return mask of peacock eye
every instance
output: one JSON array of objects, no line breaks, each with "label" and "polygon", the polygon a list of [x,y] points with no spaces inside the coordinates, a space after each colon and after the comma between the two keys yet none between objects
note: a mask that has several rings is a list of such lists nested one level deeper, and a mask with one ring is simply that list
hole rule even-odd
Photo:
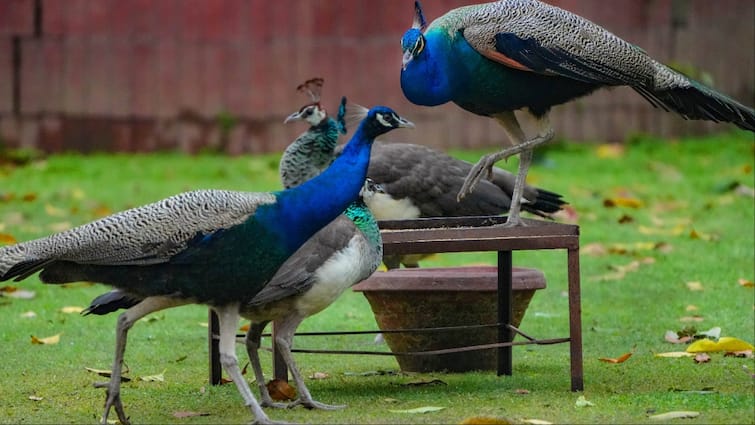
[{"label": "peacock eye", "polygon": [[420,54],[423,50],[425,46],[425,41],[423,36],[420,36],[415,43],[413,50],[413,54],[416,55]]}]

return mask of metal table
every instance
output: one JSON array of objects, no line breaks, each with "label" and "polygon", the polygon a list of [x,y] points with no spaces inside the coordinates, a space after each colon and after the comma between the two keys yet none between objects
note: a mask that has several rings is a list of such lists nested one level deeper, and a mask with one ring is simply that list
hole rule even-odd
[{"label": "metal table", "polygon": [[[512,285],[512,252],[522,250],[566,249],[567,255],[569,322],[570,336],[558,341],[570,343],[571,391],[583,391],[583,372],[579,254],[579,226],[540,220],[524,219],[526,226],[510,228],[498,226],[506,221],[506,217],[496,216],[445,218],[427,218],[410,220],[380,221],[380,225],[385,254],[418,254],[448,252],[473,252],[498,251],[498,323],[510,324],[512,313],[511,297]],[[524,342],[513,342],[515,329],[509,325],[498,327],[498,375],[512,375],[512,345],[544,343],[515,330],[529,339]],[[219,360],[217,319],[210,309],[209,328],[210,360],[210,384],[218,384],[221,378],[221,368]],[[287,368],[274,347],[274,377],[287,380]],[[328,352],[313,350],[293,350],[300,352]],[[355,352],[343,352],[329,351],[333,353],[359,353]]]}]

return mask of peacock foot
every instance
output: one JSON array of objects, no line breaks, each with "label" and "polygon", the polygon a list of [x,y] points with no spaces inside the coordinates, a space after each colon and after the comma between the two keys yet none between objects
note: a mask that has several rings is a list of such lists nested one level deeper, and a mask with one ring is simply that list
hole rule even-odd
[{"label": "peacock foot", "polygon": [[468,174],[462,186],[457,195],[457,201],[461,201],[465,196],[471,193],[482,178],[491,179],[493,174],[493,166],[500,159],[499,154],[489,154],[482,157],[473,167]]},{"label": "peacock foot", "polygon": [[94,384],[95,388],[106,388],[106,400],[103,415],[101,421],[102,425],[108,425],[108,417],[111,409],[114,407],[121,425],[130,425],[129,419],[125,413],[120,396],[120,384],[112,385],[112,382],[96,382]]},{"label": "peacock foot", "polygon": [[325,410],[337,410],[344,409],[348,406],[344,405],[330,405],[316,401],[311,399],[307,400],[298,399],[289,404],[289,408],[293,408],[300,405],[310,410],[314,409]]}]

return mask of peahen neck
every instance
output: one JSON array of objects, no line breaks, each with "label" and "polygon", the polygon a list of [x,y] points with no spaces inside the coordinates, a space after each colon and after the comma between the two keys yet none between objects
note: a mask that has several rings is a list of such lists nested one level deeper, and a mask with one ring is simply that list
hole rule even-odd
[{"label": "peahen neck", "polygon": [[286,148],[281,158],[279,171],[282,183],[285,188],[291,188],[297,186],[319,174],[330,165],[334,157],[334,150],[337,144],[339,134],[337,122],[329,117],[311,127]]},{"label": "peahen neck", "polygon": [[357,199],[348,206],[344,213],[365,236],[372,246],[382,246],[382,241],[377,221],[369,209],[361,199]]},{"label": "peahen neck", "polygon": [[265,224],[268,231],[276,233],[288,251],[292,253],[316,232],[322,228],[344,211],[349,204],[357,198],[365,180],[374,136],[365,131],[363,122],[345,147],[341,155],[327,168],[317,176],[293,188],[277,192],[277,202],[269,206],[266,211],[258,211],[254,219]]}]

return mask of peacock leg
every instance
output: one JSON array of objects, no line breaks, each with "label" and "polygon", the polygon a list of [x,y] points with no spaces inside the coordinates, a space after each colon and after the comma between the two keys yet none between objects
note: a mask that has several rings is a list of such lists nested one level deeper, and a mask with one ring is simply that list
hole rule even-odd
[{"label": "peacock leg", "polygon": [[184,301],[166,297],[149,297],[129,309],[118,317],[116,328],[116,347],[110,380],[108,383],[97,382],[93,385],[98,388],[105,387],[107,395],[101,423],[106,425],[111,407],[115,409],[120,422],[125,425],[129,424],[128,418],[125,413],[120,396],[120,387],[122,372],[122,367],[126,346],[128,331],[136,321],[150,313],[175,306],[186,304]]},{"label": "peacock leg", "polygon": [[275,340],[276,344],[279,348],[295,382],[297,388],[298,398],[288,407],[293,407],[301,405],[309,409],[336,410],[345,408],[345,405],[330,405],[319,402],[313,399],[295,362],[291,352],[293,339],[295,331],[303,318],[297,315],[292,315],[277,323]]},{"label": "peacock leg", "polygon": [[267,321],[259,323],[252,322],[246,334],[245,341],[246,350],[257,382],[260,393],[260,405],[263,407],[286,408],[288,404],[282,403],[277,403],[272,400],[267,387],[259,356],[259,352],[261,337],[263,331],[268,322]]},{"label": "peacock leg", "polygon": [[512,146],[496,153],[486,155],[481,158],[468,174],[462,187],[457,195],[457,199],[460,200],[473,191],[475,186],[484,176],[492,176],[492,168],[496,162],[516,154],[520,154],[520,161],[507,221],[503,226],[510,227],[523,225],[520,216],[522,195],[526,181],[526,177],[532,160],[532,150],[536,147],[547,142],[553,138],[554,132],[549,123],[547,115],[537,119],[539,131],[538,135],[531,139],[527,140],[513,112],[504,112],[493,116],[505,130]]},{"label": "peacock leg", "polygon": [[235,384],[244,401],[245,405],[249,407],[255,419],[253,423],[258,424],[272,424],[281,422],[273,422],[265,413],[260,405],[254,397],[248,384],[245,380],[238,365],[238,361],[235,351],[236,331],[240,317],[238,304],[233,304],[220,307],[213,307],[218,316],[219,322],[219,346],[220,360],[221,364]]}]

